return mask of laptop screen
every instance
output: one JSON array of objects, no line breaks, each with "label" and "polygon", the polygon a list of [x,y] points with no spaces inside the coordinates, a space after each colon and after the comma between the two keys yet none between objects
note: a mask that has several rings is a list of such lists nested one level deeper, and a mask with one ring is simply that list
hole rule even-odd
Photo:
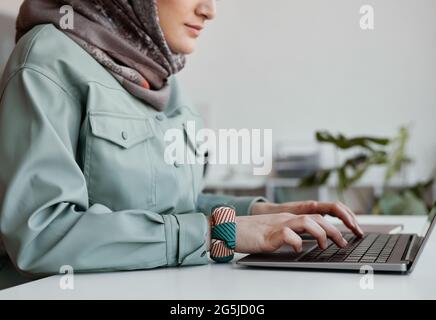
[{"label": "laptop screen", "polygon": [[436,202],[435,202],[428,216],[428,221],[426,225],[426,229],[425,234],[421,242],[417,253],[416,254],[413,262],[409,269],[409,273],[413,270],[417,263],[418,258],[419,258],[428,239],[436,223]]},{"label": "laptop screen", "polygon": [[435,218],[436,216],[436,201],[433,205],[432,209],[428,215],[428,217],[427,222],[421,235],[426,238],[429,236],[436,222]]}]

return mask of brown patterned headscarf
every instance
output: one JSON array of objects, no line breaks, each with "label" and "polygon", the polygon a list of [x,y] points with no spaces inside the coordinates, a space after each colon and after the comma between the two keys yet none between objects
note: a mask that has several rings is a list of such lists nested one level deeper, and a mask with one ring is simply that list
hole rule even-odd
[{"label": "brown patterned headscarf", "polygon": [[[52,23],[77,43],[101,64],[132,94],[150,104],[160,112],[164,109],[169,100],[170,94],[168,79],[171,75],[180,71],[185,65],[185,56],[171,51],[165,39],[159,23],[156,0],[25,0],[20,9],[16,24],[17,30],[16,38],[17,42],[25,33],[38,24]],[[70,5],[74,11],[74,26],[72,30],[61,28],[61,17],[60,8],[65,5]]]}]

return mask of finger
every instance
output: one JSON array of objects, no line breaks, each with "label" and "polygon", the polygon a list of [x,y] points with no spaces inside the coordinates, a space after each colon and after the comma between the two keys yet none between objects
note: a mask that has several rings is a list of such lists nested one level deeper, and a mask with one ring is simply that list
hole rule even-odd
[{"label": "finger", "polygon": [[327,235],[323,228],[307,215],[303,215],[289,221],[289,227],[295,231],[300,232],[306,232],[312,235],[317,241],[320,248],[325,249],[327,248]]},{"label": "finger", "polygon": [[329,222],[323,217],[320,215],[314,215],[310,217],[315,220],[325,231],[328,237],[333,240],[336,244],[337,246],[341,247],[345,247],[348,243],[344,238],[341,233],[334,225]]},{"label": "finger", "polygon": [[302,250],[302,240],[300,236],[288,227],[285,227],[283,230],[283,241],[287,244],[292,246],[295,252],[301,252]]},{"label": "finger", "polygon": [[364,233],[358,222],[357,217],[357,215],[347,206],[341,202],[339,202],[339,206],[340,204],[344,209],[348,211],[349,214],[353,217],[355,224],[357,227],[358,231],[359,231],[361,236],[365,235],[364,234]]},{"label": "finger", "polygon": [[355,223],[357,223],[357,218],[355,214],[350,208],[340,201],[339,201],[335,203],[343,209],[347,211],[352,218]]},{"label": "finger", "polygon": [[296,201],[288,203],[289,211],[295,214],[300,215],[305,214],[309,214],[312,212],[310,212],[313,207],[316,203],[316,201]]},{"label": "finger", "polygon": [[318,203],[319,211],[323,212],[336,217],[340,219],[352,232],[358,236],[361,236],[361,233],[356,222],[354,220],[348,211],[343,208],[337,203]]}]

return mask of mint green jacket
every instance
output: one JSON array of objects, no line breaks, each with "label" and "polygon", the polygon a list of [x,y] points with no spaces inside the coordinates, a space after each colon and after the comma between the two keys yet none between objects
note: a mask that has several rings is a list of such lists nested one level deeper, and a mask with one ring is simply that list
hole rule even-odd
[{"label": "mint green jacket", "polygon": [[[202,128],[201,119],[179,87],[175,77],[171,78],[172,95],[168,106],[164,112],[159,112],[128,93],[111,74],[73,41],[51,24],[36,26],[23,37],[17,45],[8,63],[0,83],[0,227],[3,244],[12,261],[20,271],[34,275],[59,273],[62,266],[71,266],[75,272],[87,272],[142,269],[163,266],[195,265],[208,263],[206,243],[207,227],[207,216],[213,206],[223,203],[234,205],[239,216],[249,214],[253,204],[264,198],[221,196],[203,193],[203,164],[165,163],[164,158],[164,132],[171,127],[183,129],[187,120],[196,121],[196,128]],[[189,148],[196,148],[194,141],[185,140]]]}]

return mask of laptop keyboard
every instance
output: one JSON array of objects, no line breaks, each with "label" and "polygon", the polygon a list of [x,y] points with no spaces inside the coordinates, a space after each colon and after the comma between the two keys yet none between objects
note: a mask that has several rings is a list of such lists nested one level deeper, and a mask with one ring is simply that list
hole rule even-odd
[{"label": "laptop keyboard", "polygon": [[348,245],[344,248],[340,248],[333,243],[325,250],[317,248],[310,251],[299,259],[297,261],[308,262],[339,262],[362,263],[386,263],[390,256],[399,238],[398,234],[391,235],[387,234],[367,234],[362,238],[356,237],[355,235],[346,233],[343,237],[348,241]]}]

